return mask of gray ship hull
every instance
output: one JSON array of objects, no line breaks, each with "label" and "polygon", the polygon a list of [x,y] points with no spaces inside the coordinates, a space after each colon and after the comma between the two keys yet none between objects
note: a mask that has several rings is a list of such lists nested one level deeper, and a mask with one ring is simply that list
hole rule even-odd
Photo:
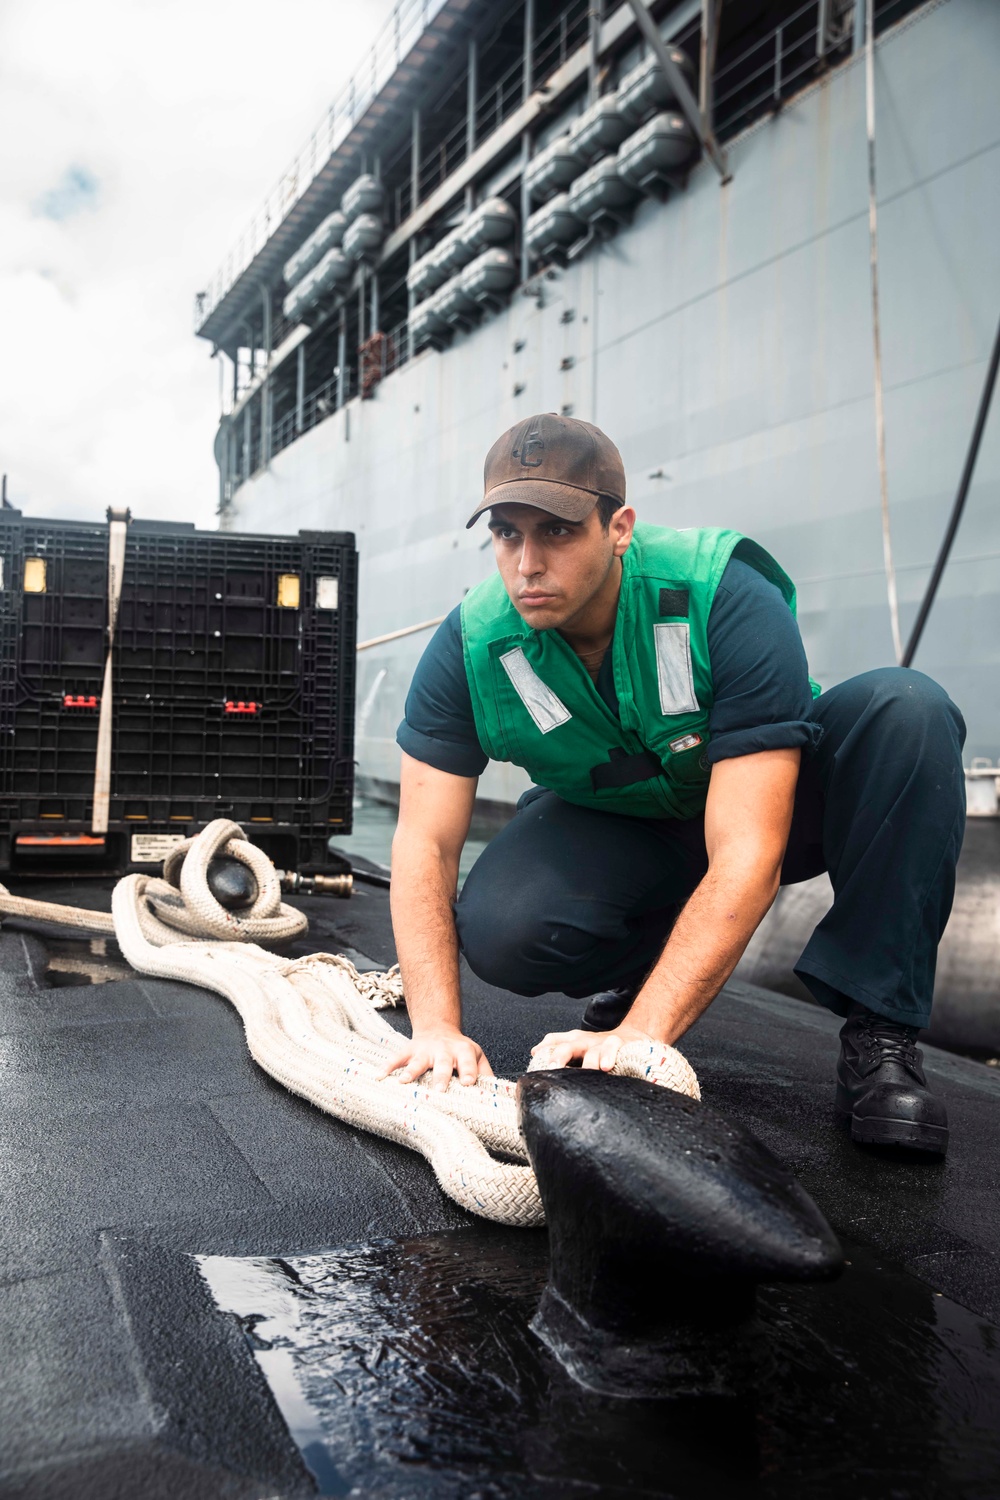
[{"label": "gray ship hull", "polygon": [[[885,578],[874,423],[863,55],[856,55],[728,145],[731,180],[725,186],[704,162],[667,201],[644,200],[629,225],[564,268],[534,277],[503,310],[441,351],[426,350],[381,381],[374,400],[354,400],[291,444],[235,491],[226,523],[240,530],[347,527],[357,532],[361,563],[359,640],[364,641],[447,613],[493,566],[483,527],[467,532],[463,523],[480,492],[482,457],[497,434],[534,410],[563,410],[601,425],[623,450],[631,498],[642,518],[660,524],[734,526],[764,543],[797,581],[801,625],[813,673],[825,686],[894,660]],[[988,0],[953,0],[924,8],[882,35],[876,49],[880,263],[889,496],[904,640],[916,613],[954,495],[984,377],[1000,286],[999,107],[1000,9]],[[944,684],[969,720],[969,757],[1000,753],[1000,699],[997,695],[1000,424],[988,425],[962,527],[915,665]],[[361,775],[390,788],[399,780],[395,735],[411,674],[430,633],[422,632],[361,652],[357,753]],[[482,797],[509,804],[525,782],[510,766],[491,766],[479,785]]]}]

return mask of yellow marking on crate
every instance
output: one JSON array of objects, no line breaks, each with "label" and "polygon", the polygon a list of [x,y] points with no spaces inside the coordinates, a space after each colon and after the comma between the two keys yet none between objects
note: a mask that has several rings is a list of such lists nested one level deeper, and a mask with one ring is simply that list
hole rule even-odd
[{"label": "yellow marking on crate", "polygon": [[23,588],[25,593],[46,593],[46,559],[38,557],[29,557],[25,559]]},{"label": "yellow marking on crate", "polygon": [[300,575],[285,574],[278,577],[277,601],[278,607],[291,608],[298,608],[300,604]]}]

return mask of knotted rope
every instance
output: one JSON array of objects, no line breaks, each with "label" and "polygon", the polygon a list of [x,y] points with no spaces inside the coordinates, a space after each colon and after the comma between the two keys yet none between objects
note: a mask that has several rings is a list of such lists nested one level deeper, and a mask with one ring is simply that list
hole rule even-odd
[{"label": "knotted rope", "polygon": [[[53,920],[104,932],[113,931],[128,962],[139,972],[211,989],[229,999],[242,1018],[250,1054],[277,1082],[343,1121],[417,1150],[428,1160],[443,1191],[467,1210],[505,1224],[528,1227],[544,1222],[539,1194],[517,1121],[514,1081],[481,1077],[474,1086],[452,1082],[445,1092],[380,1076],[401,1038],[378,1012],[403,1001],[398,965],[385,972],[360,974],[347,958],[322,952],[292,961],[265,950],[254,941],[285,942],[307,930],[307,918],[280,902],[278,879],[268,858],[250,844],[237,824],[218,819],[170,855],[162,879],[130,874],[117,883],[112,896],[112,916],[14,898],[0,886],[0,912]],[[614,1073],[648,1080],[696,1098],[701,1097],[693,1069],[676,1049],[649,1043],[629,1043],[620,1049]],[[244,914],[224,910],[207,887],[209,861],[222,852],[245,863],[257,879],[258,897]],[[546,1067],[545,1057],[537,1057],[529,1069]]]}]

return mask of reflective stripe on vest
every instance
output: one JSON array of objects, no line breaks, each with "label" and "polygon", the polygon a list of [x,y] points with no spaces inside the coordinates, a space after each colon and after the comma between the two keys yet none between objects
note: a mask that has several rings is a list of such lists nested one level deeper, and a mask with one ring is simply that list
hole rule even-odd
[{"label": "reflective stripe on vest", "polygon": [[664,716],[698,712],[699,705],[694,686],[689,623],[657,623],[653,624],[660,707]]},{"label": "reflective stripe on vest", "polygon": [[518,695],[540,732],[545,734],[571,719],[572,715],[553,690],[545,684],[532,668],[521,648],[515,648],[500,656],[500,661]]}]

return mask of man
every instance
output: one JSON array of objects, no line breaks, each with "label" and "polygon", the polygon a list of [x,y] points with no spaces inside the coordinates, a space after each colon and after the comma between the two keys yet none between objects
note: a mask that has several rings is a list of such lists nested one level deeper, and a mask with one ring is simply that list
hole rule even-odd
[{"label": "man", "polygon": [[[914,1039],[929,1020],[937,947],[949,913],[964,825],[961,715],[942,690],[921,673],[893,668],[871,671],[822,693],[810,680],[795,618],[795,588],[772,557],[738,532],[639,526],[626,500],[623,461],[611,440],[590,423],[540,414],[505,432],[486,456],[484,497],[468,524],[487,511],[499,573],[471,591],[439,629],[417,667],[398,734],[402,757],[400,817],[393,847],[392,917],[413,1035],[391,1063],[407,1081],[429,1072],[436,1087],[492,1071],[479,1046],[462,1032],[458,950],[482,979],[520,994],[592,996],[579,1029],[543,1038],[551,1064],[611,1069],[622,1042],[640,1037],[674,1044],[720,992],[780,886],[830,870],[835,899],[795,969],[819,1001],[843,1018],[835,1104],[855,1140],[943,1154],[949,1139],[945,1107],[928,1089]],[[516,816],[479,858],[455,904],[459,858],[470,824],[478,778],[491,756],[523,766],[536,784],[520,799]]]}]

